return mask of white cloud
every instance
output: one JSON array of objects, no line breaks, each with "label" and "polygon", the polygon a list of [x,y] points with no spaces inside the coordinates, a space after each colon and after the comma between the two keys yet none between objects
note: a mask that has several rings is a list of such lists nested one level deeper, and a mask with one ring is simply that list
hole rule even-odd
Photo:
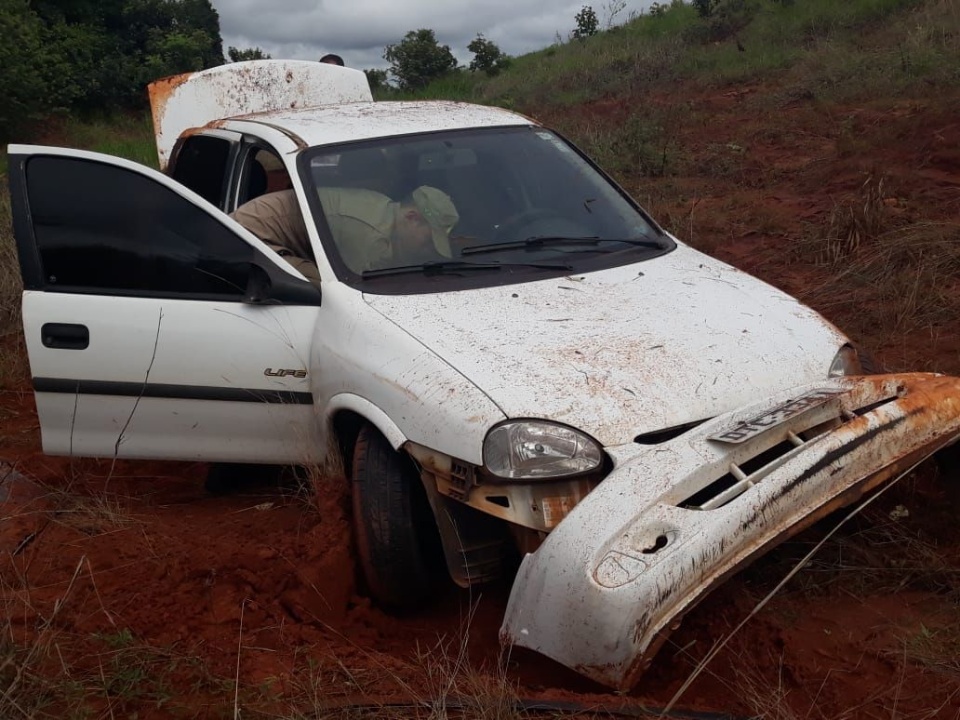
[{"label": "white cloud", "polygon": [[[219,14],[224,47],[259,47],[275,58],[316,59],[329,51],[341,55],[349,66],[359,68],[387,67],[382,55],[384,46],[400,41],[409,30],[433,28],[440,43],[449,45],[455,56],[465,65],[472,58],[465,46],[480,32],[507,53],[515,55],[546,47],[553,42],[557,33],[564,37],[576,26],[575,15],[583,5],[592,5],[603,25],[618,0],[571,2],[564,0],[550,3],[540,0],[406,0],[399,2],[388,0],[275,0],[268,3],[261,0],[212,0]],[[626,0],[625,8],[615,17],[619,22],[650,5],[650,0]]]}]

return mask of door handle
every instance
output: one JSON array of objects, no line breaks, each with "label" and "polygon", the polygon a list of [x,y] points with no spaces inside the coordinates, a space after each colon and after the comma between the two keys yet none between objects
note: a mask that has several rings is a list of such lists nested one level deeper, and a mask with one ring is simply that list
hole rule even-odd
[{"label": "door handle", "polygon": [[44,323],[41,329],[41,336],[42,344],[46,347],[56,349],[66,349],[81,350],[89,347],[89,330],[87,326],[79,324],[57,323]]}]

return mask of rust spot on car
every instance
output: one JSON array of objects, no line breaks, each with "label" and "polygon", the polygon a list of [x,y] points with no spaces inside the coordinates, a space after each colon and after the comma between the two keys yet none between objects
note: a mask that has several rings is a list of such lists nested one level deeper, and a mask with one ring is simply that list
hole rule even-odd
[{"label": "rust spot on car", "polygon": [[148,84],[147,89],[154,129],[161,127],[161,122],[166,110],[166,106],[170,98],[177,89],[191,78],[194,73],[185,73],[160,79]]},{"label": "rust spot on car", "polygon": [[159,110],[161,113],[167,102],[175,90],[190,79],[194,73],[185,73],[160,79],[148,84],[148,96],[155,113]]}]

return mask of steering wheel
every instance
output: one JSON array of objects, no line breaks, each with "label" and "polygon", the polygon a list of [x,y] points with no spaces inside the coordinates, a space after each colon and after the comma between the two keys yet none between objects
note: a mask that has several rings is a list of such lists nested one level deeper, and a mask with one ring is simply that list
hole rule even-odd
[{"label": "steering wheel", "polygon": [[526,238],[520,236],[519,230],[540,220],[555,219],[564,219],[561,215],[553,209],[538,207],[533,207],[511,215],[498,226],[495,237],[497,241],[522,240]]}]

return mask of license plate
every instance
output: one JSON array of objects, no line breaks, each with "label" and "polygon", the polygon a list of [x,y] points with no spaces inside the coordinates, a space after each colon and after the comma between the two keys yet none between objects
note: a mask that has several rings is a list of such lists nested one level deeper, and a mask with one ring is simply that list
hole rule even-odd
[{"label": "license plate", "polygon": [[823,405],[836,396],[846,391],[842,390],[817,390],[805,394],[789,401],[753,419],[741,423],[735,427],[722,433],[709,436],[708,439],[721,442],[737,444],[752,438],[781,423],[808,410]]}]

